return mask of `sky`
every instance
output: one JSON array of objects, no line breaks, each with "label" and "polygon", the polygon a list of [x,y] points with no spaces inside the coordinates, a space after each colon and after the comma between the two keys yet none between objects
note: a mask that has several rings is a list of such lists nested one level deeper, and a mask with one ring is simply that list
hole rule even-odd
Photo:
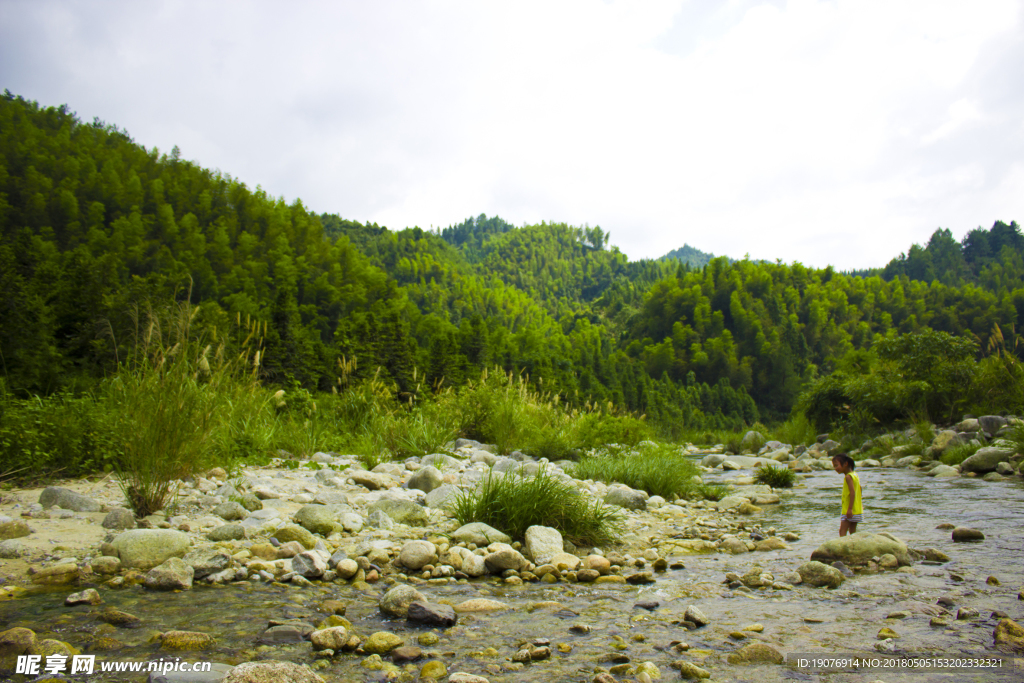
[{"label": "sky", "polygon": [[183,157],[312,210],[398,229],[447,227],[482,213],[520,225],[546,221],[601,227],[630,259],[656,258],[685,244],[719,255],[850,269],[879,267],[942,227],[957,237],[1000,220],[1024,222],[1024,1],[700,0],[489,2],[483,0],[234,2],[0,0],[0,87],[46,106],[66,104],[86,122],[96,117],[125,129],[139,143],[167,154],[177,144]]}]

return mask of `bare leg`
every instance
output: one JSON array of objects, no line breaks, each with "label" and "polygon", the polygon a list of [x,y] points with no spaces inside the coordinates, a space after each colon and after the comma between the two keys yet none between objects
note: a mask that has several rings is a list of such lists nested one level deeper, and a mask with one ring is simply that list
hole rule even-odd
[{"label": "bare leg", "polygon": [[847,535],[849,532],[851,524],[847,520],[843,519],[845,520],[841,520],[839,533],[840,537]]},{"label": "bare leg", "polygon": [[858,524],[858,522],[847,522],[848,528],[848,534],[852,534],[856,533]]}]

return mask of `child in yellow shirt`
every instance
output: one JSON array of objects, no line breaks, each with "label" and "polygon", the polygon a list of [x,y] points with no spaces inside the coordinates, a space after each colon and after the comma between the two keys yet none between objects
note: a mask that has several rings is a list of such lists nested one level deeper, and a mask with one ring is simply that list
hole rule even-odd
[{"label": "child in yellow shirt", "polygon": [[842,505],[839,535],[844,536],[848,534],[856,533],[858,523],[862,521],[863,514],[862,507],[862,492],[858,475],[854,472],[856,465],[855,461],[848,455],[844,453],[833,455],[832,463],[836,472],[844,475],[844,483],[842,497]]}]

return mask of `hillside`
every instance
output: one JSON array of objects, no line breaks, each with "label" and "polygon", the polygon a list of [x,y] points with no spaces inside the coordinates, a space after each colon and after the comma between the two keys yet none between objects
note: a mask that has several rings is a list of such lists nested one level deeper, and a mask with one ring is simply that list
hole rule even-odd
[{"label": "hillside", "polygon": [[485,214],[435,232],[412,228],[396,230],[308,210],[300,200],[289,203],[181,158],[139,145],[124,131],[102,122],[81,123],[67,107],[46,108],[7,93],[0,101],[0,343],[6,391],[18,396],[87,389],[109,375],[131,354],[138,311],[155,302],[190,296],[201,307],[197,324],[229,334],[239,320],[258,320],[266,338],[261,374],[265,383],[327,391],[338,385],[339,359],[356,360],[356,378],[383,373],[402,400],[464,384],[495,364],[571,404],[602,403],[645,414],[669,435],[685,427],[732,428],[785,416],[815,379],[860,364],[882,338],[930,329],[978,339],[983,354],[997,325],[1008,333],[1024,323],[1024,250],[1016,222],[973,232],[961,246],[945,233],[891,262],[882,274],[864,277],[793,265],[713,258],[699,267],[678,260],[702,255],[687,245],[672,259],[629,261],[600,228],[548,223],[518,227]]}]

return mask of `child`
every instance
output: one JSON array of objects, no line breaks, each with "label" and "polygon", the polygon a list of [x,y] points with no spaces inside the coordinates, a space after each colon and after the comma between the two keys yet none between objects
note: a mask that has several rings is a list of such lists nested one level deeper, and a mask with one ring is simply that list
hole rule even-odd
[{"label": "child", "polygon": [[844,453],[833,455],[832,463],[836,472],[844,475],[844,483],[842,497],[842,505],[839,536],[856,533],[858,523],[862,521],[862,497],[861,487],[858,476],[854,471],[856,465],[854,460],[848,455]]}]

